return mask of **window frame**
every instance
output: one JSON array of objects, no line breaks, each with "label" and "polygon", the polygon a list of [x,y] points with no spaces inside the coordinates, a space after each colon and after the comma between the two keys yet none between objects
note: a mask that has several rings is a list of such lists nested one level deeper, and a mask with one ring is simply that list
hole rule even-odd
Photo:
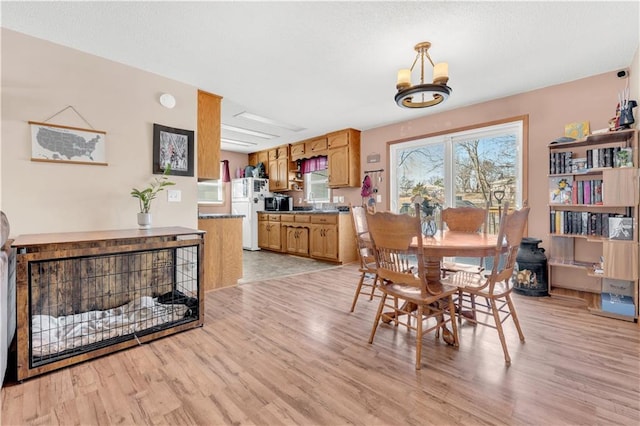
[{"label": "window frame", "polygon": [[455,205],[455,182],[454,157],[455,153],[453,148],[455,143],[478,138],[485,138],[513,132],[516,134],[516,143],[518,147],[516,158],[518,166],[516,170],[516,208],[521,207],[524,201],[528,199],[527,181],[528,167],[528,116],[525,115],[487,123],[430,134],[422,135],[409,139],[388,142],[389,182],[389,209],[397,213],[400,208],[398,201],[398,172],[396,168],[398,153],[409,148],[434,144],[444,144],[444,169],[445,191],[445,205],[450,206]]},{"label": "window frame", "polygon": [[[328,184],[329,184],[328,175],[328,169],[325,169],[303,174],[304,192],[305,201],[311,203],[331,203],[331,189]],[[318,173],[316,172],[323,172],[326,174],[325,179],[319,180],[313,184],[318,185],[324,183],[327,188],[327,199],[319,199],[315,197],[309,197],[314,192],[311,189],[311,184],[309,181],[313,175]]]},{"label": "window frame", "polygon": [[[202,180],[197,182],[197,204],[202,205],[214,205],[219,206],[225,204],[226,190],[224,183],[222,179],[223,173],[223,161],[220,164],[220,179],[214,180]],[[217,186],[218,188],[219,200],[201,200],[200,195],[200,185]]]}]

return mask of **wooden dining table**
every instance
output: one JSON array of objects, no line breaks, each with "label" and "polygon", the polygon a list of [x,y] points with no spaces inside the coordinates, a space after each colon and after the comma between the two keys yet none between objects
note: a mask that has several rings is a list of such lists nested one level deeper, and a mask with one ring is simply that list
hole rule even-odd
[{"label": "wooden dining table", "polygon": [[[495,250],[497,243],[497,234],[475,233],[448,231],[439,231],[432,237],[422,236],[423,249],[426,265],[426,273],[427,281],[432,285],[440,282],[442,261],[444,257],[491,257],[495,254]],[[412,244],[413,247],[418,247],[417,238]]]},{"label": "wooden dining table", "polygon": [[[433,236],[422,236],[422,240],[427,282],[430,290],[435,291],[441,290],[441,269],[443,257],[491,257],[495,254],[495,250],[497,245],[497,234],[473,233],[450,231],[439,231]],[[386,322],[390,322],[394,315],[391,313],[385,313]],[[446,328],[442,338],[448,343],[448,334]],[[418,245],[417,237],[415,238],[411,245],[417,249]],[[412,306],[407,306],[407,310],[412,310]]]}]

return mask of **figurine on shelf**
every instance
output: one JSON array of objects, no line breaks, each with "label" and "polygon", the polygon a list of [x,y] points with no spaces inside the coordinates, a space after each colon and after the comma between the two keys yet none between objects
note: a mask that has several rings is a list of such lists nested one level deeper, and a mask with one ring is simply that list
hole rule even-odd
[{"label": "figurine on shelf", "polygon": [[620,109],[619,124],[620,129],[629,129],[634,123],[633,108],[637,107],[637,102],[634,100],[626,100]]},{"label": "figurine on shelf", "polygon": [[618,94],[618,99],[619,101],[616,110],[616,116],[609,121],[610,130],[622,130],[631,128],[635,121],[633,115],[633,110],[637,105],[637,101],[629,99],[630,92],[628,87]]}]

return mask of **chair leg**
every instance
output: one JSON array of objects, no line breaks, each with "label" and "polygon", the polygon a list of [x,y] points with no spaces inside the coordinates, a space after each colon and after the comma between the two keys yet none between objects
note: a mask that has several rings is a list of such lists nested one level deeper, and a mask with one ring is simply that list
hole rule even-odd
[{"label": "chair leg", "polygon": [[477,324],[476,311],[477,313],[476,306],[476,301],[475,296],[474,294],[470,294],[471,305],[472,311],[472,317],[475,325],[476,322]]},{"label": "chair leg", "polygon": [[416,362],[415,366],[416,370],[421,370],[421,360],[422,338],[423,314],[423,305],[418,305],[417,312],[417,316],[416,321],[417,319],[416,348]]},{"label": "chair leg", "polygon": [[374,293],[376,289],[378,278],[377,274],[375,275],[374,276],[369,300],[373,300],[374,294]]},{"label": "chair leg", "polygon": [[373,341],[382,313],[383,308],[386,300],[387,294],[383,292],[380,302],[376,315],[373,327],[371,333],[369,341],[370,345]]},{"label": "chair leg", "polygon": [[[394,297],[394,319],[395,327],[398,327],[399,325],[399,318],[400,314],[398,308],[398,298],[396,297]],[[410,323],[410,321],[408,318],[408,323]]]},{"label": "chair leg", "polygon": [[499,313],[495,299],[490,299],[492,310],[493,315],[501,344],[503,349],[506,364],[511,364],[511,360],[508,351],[500,317],[500,313]]},{"label": "chair leg", "polygon": [[354,312],[355,307],[357,302],[357,300],[360,294],[362,286],[363,285],[366,274],[365,272],[362,272],[360,279],[358,283],[352,303],[351,308],[351,312]]},{"label": "chair leg", "polygon": [[523,342],[525,341],[525,338],[519,322],[515,307],[510,296],[510,294],[509,293],[506,297],[507,302],[510,310],[511,316],[513,320],[519,335],[520,341]]},{"label": "chair leg", "polygon": [[453,300],[453,296],[451,296],[448,303],[449,305],[449,310],[450,320],[452,325],[452,329],[454,342],[453,344],[455,347],[459,347],[458,325],[456,319],[455,305]]}]

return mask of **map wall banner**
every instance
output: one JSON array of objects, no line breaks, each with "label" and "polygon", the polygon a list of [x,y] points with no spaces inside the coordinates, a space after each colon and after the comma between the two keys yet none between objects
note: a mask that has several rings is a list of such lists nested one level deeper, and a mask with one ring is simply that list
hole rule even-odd
[{"label": "map wall banner", "polygon": [[106,151],[106,132],[92,129],[85,129],[54,124],[29,121],[31,127],[32,161],[57,162],[107,166]]}]

